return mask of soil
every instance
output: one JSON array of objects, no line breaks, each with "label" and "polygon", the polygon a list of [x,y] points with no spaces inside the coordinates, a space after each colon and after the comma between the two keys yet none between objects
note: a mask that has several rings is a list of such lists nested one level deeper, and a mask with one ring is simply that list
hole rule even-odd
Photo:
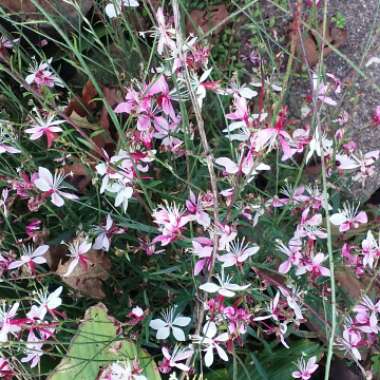
[{"label": "soil", "polygon": [[[380,64],[365,67],[370,57],[380,57],[380,0],[329,0],[328,8],[329,20],[338,13],[344,16],[347,33],[347,40],[338,49],[342,56],[332,52],[325,60],[326,71],[335,75],[342,80],[345,86],[345,92],[338,108],[330,108],[330,114],[326,115],[324,128],[329,129],[331,120],[337,119],[337,111],[347,111],[350,121],[344,126],[346,135],[352,137],[364,153],[380,148],[380,127],[375,126],[372,119],[375,108],[380,104]],[[346,183],[345,196],[356,201],[366,202],[376,191],[380,192],[380,160],[377,164],[377,173],[367,181],[364,188],[361,184]],[[292,78],[287,102],[293,116],[300,117],[301,106],[310,88],[309,82],[305,75],[301,75]],[[268,0],[261,0],[261,5],[266,17],[275,17],[286,22],[281,11]],[[279,31],[285,33],[286,26],[277,26]],[[353,65],[361,70],[362,75],[358,74]],[[323,1],[319,8],[322,15]]]}]

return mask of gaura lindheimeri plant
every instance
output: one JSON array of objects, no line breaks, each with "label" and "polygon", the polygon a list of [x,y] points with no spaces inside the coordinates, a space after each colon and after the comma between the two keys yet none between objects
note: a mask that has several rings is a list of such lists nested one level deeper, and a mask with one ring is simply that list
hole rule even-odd
[{"label": "gaura lindheimeri plant", "polygon": [[34,184],[37,189],[43,192],[46,196],[50,197],[53,204],[58,207],[62,207],[64,204],[64,198],[71,200],[76,200],[79,196],[60,190],[68,187],[63,184],[63,182],[66,176],[56,170],[54,177],[48,169],[39,166],[38,174],[38,178],[34,179]]},{"label": "gaura lindheimeri plant", "polygon": [[[68,29],[50,16],[50,10],[39,7],[40,15],[58,34],[39,30],[33,47],[18,23],[11,23],[16,31],[0,37],[1,84],[0,159],[0,274],[5,297],[0,309],[0,341],[5,345],[0,361],[0,377],[7,379],[46,376],[41,371],[57,362],[48,356],[66,356],[63,363],[73,358],[68,344],[74,336],[87,339],[82,329],[96,321],[96,335],[108,338],[96,345],[110,359],[97,365],[93,377],[100,380],[151,380],[149,373],[170,380],[227,376],[233,378],[271,378],[275,370],[284,379],[311,380],[319,368],[327,378],[334,353],[357,366],[364,376],[374,369],[380,329],[380,302],[376,295],[380,259],[379,220],[376,206],[350,199],[350,183],[361,188],[375,180],[380,151],[355,141],[350,130],[351,113],[341,107],[346,81],[325,70],[322,59],[314,69],[305,64],[310,82],[299,111],[290,107],[288,78],[285,74],[286,50],[269,56],[265,38],[260,46],[243,46],[247,52],[234,52],[235,33],[231,34],[231,50],[220,66],[218,39],[239,15],[257,17],[248,7],[242,13],[230,2],[217,7],[216,18],[226,10],[226,17],[199,37],[197,31],[184,36],[182,29],[189,29],[187,2],[145,2],[134,0],[98,1],[89,18],[76,1],[64,1],[80,20]],[[95,304],[98,311],[107,307],[107,324],[88,317],[88,306]],[[294,14],[295,24],[306,26],[310,10],[304,8]],[[369,110],[370,126],[375,130],[380,120],[378,108]],[[82,374],[98,360],[92,355]],[[124,348],[136,346],[124,359]],[[212,34],[216,38],[211,48],[207,39]],[[250,63],[248,76],[240,67]],[[279,368],[280,362],[294,363],[298,364]],[[368,62],[377,66],[376,56]],[[345,280],[355,287],[340,285]],[[69,70],[75,72],[74,84]]]}]

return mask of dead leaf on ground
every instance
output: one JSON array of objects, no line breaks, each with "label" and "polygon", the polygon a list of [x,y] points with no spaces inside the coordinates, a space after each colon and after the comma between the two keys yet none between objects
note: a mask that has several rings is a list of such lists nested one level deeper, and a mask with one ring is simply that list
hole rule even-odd
[{"label": "dead leaf on ground", "polygon": [[189,33],[198,34],[198,28],[202,29],[205,34],[207,32],[211,29],[222,23],[229,17],[229,13],[225,5],[222,4],[217,6],[208,8],[207,10],[199,10],[197,9],[192,11],[187,19],[186,28]]},{"label": "dead leaf on ground", "polygon": [[61,244],[59,245],[54,246],[52,245],[50,246],[48,251],[45,256],[47,260],[48,265],[52,271],[56,271],[60,262],[64,260],[66,256],[67,252],[67,246]]},{"label": "dead leaf on ground", "polygon": [[[296,41],[297,56],[301,58],[302,62],[305,59],[310,67],[314,66],[319,62],[322,45],[321,37],[323,34],[323,24],[321,22],[317,31],[310,31],[304,34],[301,41],[298,31],[290,30],[290,34],[295,33],[294,37]],[[323,56],[326,57],[334,50],[328,45],[332,45],[336,49],[345,43],[347,39],[347,30],[337,28],[331,21],[327,27],[323,49]]]},{"label": "dead leaf on ground", "polygon": [[68,181],[77,189],[82,193],[86,190],[87,186],[91,183],[92,177],[88,170],[86,166],[79,162],[77,162],[72,164],[63,166],[64,173],[68,175]]},{"label": "dead leaf on ground", "polygon": [[64,276],[67,271],[72,259],[69,260],[63,264],[59,264],[56,273],[61,277],[62,281],[83,295],[96,299],[101,299],[105,298],[105,294],[102,288],[103,281],[107,280],[109,278],[109,274],[111,267],[111,262],[107,254],[103,252],[91,250],[87,254],[89,261],[88,269],[86,271],[82,266],[78,264],[69,276]]}]

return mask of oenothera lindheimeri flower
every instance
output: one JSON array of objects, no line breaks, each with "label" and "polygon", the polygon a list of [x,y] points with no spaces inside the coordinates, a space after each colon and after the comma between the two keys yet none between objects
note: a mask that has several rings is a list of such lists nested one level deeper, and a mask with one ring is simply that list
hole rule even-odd
[{"label": "oenothera lindheimeri flower", "polygon": [[321,157],[323,151],[323,156],[326,157],[332,156],[333,152],[333,141],[327,137],[327,136],[324,132],[321,137],[318,128],[316,128],[308,147],[310,148],[306,157],[306,163],[310,162],[309,161],[313,156],[315,154],[319,157]]},{"label": "oenothera lindheimeri flower", "polygon": [[50,68],[51,67],[52,57],[48,61],[42,62],[38,65],[34,59],[34,65],[28,70],[30,73],[25,79],[26,83],[30,85],[35,84],[39,88],[43,86],[49,87],[51,88],[55,86],[59,86],[64,87],[63,83],[60,78],[53,73]]},{"label": "oenothera lindheimeri flower", "polygon": [[330,220],[333,225],[339,226],[339,231],[343,233],[348,231],[352,229],[356,229],[360,227],[361,224],[367,224],[368,220],[367,214],[363,211],[358,212],[359,205],[355,207],[345,202],[343,209],[336,213],[330,216]]},{"label": "oenothera lindheimeri flower", "polygon": [[166,22],[164,13],[162,7],[158,7],[156,14],[156,18],[157,24],[156,29],[153,35],[158,37],[157,49],[158,55],[162,55],[166,46],[169,49],[170,53],[176,51],[175,35],[176,35],[175,29],[171,25]]},{"label": "oenothera lindheimeri flower", "polygon": [[63,275],[66,277],[70,275],[78,264],[82,266],[87,272],[89,259],[87,255],[88,251],[93,247],[91,242],[87,241],[87,239],[77,239],[70,243],[68,245],[69,252],[68,256],[72,259],[68,267],[67,272]]},{"label": "oenothera lindheimeri flower", "polygon": [[49,170],[43,167],[39,167],[38,174],[38,178],[34,180],[34,185],[41,191],[45,193],[50,196],[53,204],[58,207],[62,207],[64,204],[64,198],[71,200],[76,200],[79,196],[60,190],[68,187],[62,184],[66,176],[58,171],[55,172],[54,177]]},{"label": "oenothera lindheimeri flower", "polygon": [[212,321],[208,321],[204,326],[202,331],[204,336],[196,335],[192,335],[191,337],[194,343],[202,346],[205,353],[204,358],[204,362],[206,367],[210,367],[214,361],[214,349],[217,353],[222,360],[227,362],[229,360],[227,354],[221,345],[229,340],[229,336],[227,332],[222,333],[218,335],[218,330],[217,325]]},{"label": "oenothera lindheimeri flower", "polygon": [[356,362],[362,360],[360,352],[358,348],[362,347],[365,340],[356,325],[351,318],[347,318],[345,325],[344,324],[343,335],[342,333],[343,338],[338,338],[337,340],[340,346],[348,353],[353,357]]},{"label": "oenothera lindheimeri flower", "polygon": [[365,295],[362,300],[360,304],[356,305],[353,309],[354,312],[357,313],[355,317],[355,321],[359,323],[358,329],[363,332],[369,334],[373,333],[378,334],[380,330],[378,323],[378,315],[380,312],[380,300],[375,305],[369,297]]},{"label": "oenothera lindheimeri flower", "polygon": [[314,372],[318,369],[317,358],[316,356],[312,356],[306,363],[303,357],[297,361],[297,370],[293,372],[292,373],[292,377],[296,379],[309,380],[312,376]]},{"label": "oenothera lindheimeri flower", "polygon": [[380,234],[379,236],[379,240],[377,241],[374,237],[372,231],[368,230],[366,238],[362,241],[362,245],[363,265],[364,267],[368,266],[371,270],[374,266],[375,260],[379,258],[380,256]]},{"label": "oenothera lindheimeri flower", "polygon": [[1,357],[0,360],[0,373],[4,379],[5,380],[9,380],[13,379],[15,374],[9,363],[8,359]]},{"label": "oenothera lindheimeri flower", "polygon": [[177,239],[177,238],[181,233],[184,227],[189,221],[191,219],[190,216],[185,214],[184,210],[180,208],[175,204],[169,205],[167,202],[166,205],[161,205],[154,211],[152,215],[154,222],[159,226],[158,228],[161,234],[153,239],[153,243],[160,242],[162,246],[165,246]]},{"label": "oenothera lindheimeri flower", "polygon": [[137,359],[133,360],[115,362],[106,367],[97,378],[99,380],[123,380],[121,379],[130,380],[149,380],[146,376],[142,374],[143,370],[140,365]]},{"label": "oenothera lindheimeri flower", "polygon": [[292,157],[297,151],[290,148],[291,136],[284,130],[286,126],[287,120],[287,110],[285,107],[279,114],[274,126],[275,127],[269,128],[261,129],[256,132],[254,138],[255,151],[271,150],[275,147],[280,147],[283,152],[282,161],[284,161]]},{"label": "oenothera lindheimeri flower", "polygon": [[238,291],[243,291],[249,288],[250,285],[239,285],[231,283],[232,277],[228,275],[226,276],[224,273],[223,267],[221,273],[222,274],[214,276],[218,282],[218,284],[212,282],[208,282],[199,286],[200,289],[208,293],[217,293],[225,297],[234,297]]},{"label": "oenothera lindheimeri flower", "polygon": [[375,109],[373,116],[373,119],[374,123],[378,126],[380,126],[380,105],[378,105]]},{"label": "oenothera lindheimeri flower", "polygon": [[113,18],[117,17],[121,14],[123,6],[124,7],[132,7],[134,8],[139,6],[139,2],[136,0],[112,0],[112,2],[108,3],[105,8],[105,12],[106,14],[109,18]]},{"label": "oenothera lindheimeri flower", "polygon": [[297,238],[292,238],[289,242],[288,246],[285,246],[283,242],[279,240],[276,241],[277,245],[277,249],[283,253],[288,256],[288,259],[279,266],[278,271],[281,273],[285,274],[289,272],[292,266],[298,266],[302,257],[301,248],[302,250],[302,241]]},{"label": "oenothera lindheimeri flower", "polygon": [[266,309],[269,313],[269,314],[262,316],[256,317],[255,316],[254,321],[262,321],[268,319],[272,319],[276,321],[280,320],[279,319],[279,316],[278,307],[280,299],[280,292],[277,292],[274,298],[270,302]]},{"label": "oenothera lindheimeri flower", "polygon": [[351,153],[350,155],[344,154],[337,154],[336,159],[339,163],[338,170],[353,170],[358,172],[352,177],[354,181],[362,182],[363,186],[364,186],[367,179],[372,176],[376,173],[375,163],[379,158],[380,154],[380,150],[374,150],[376,151],[371,151],[364,154],[360,151],[355,154]]},{"label": "oenothera lindheimeri flower", "polygon": [[160,340],[164,340],[168,338],[171,332],[177,341],[185,341],[186,339],[185,335],[182,328],[187,326],[191,323],[191,318],[187,317],[181,315],[176,313],[176,305],[166,310],[161,313],[162,319],[154,319],[150,322],[149,326],[156,331],[156,339]]},{"label": "oenothera lindheimeri flower", "polygon": [[31,245],[27,246],[22,246],[22,254],[19,260],[17,260],[9,264],[8,269],[13,269],[18,268],[26,264],[33,275],[37,264],[43,264],[47,262],[46,257],[44,256],[49,249],[49,245],[42,245],[35,249]]},{"label": "oenothera lindheimeri flower", "polygon": [[325,230],[321,227],[322,221],[322,215],[318,213],[310,216],[311,208],[309,207],[302,211],[302,213],[300,222],[297,226],[295,234],[295,238],[302,238],[306,237],[311,240],[322,239],[327,238],[327,234]]},{"label": "oenothera lindheimeri flower", "polygon": [[333,83],[324,82],[322,78],[318,74],[313,74],[313,90],[316,94],[319,100],[323,103],[330,106],[337,106],[337,101],[330,96],[329,96],[331,92],[335,91],[335,94],[339,94],[341,90],[339,83],[335,77],[330,74],[329,76],[332,80]]},{"label": "oenothera lindheimeri flower", "polygon": [[176,345],[171,354],[166,346],[162,348],[163,359],[159,366],[160,372],[165,374],[170,373],[174,368],[178,369],[182,371],[188,372],[191,368],[185,364],[180,362],[189,359],[193,355],[194,351],[190,346],[182,348]]},{"label": "oenothera lindheimeri flower", "polygon": [[192,240],[192,253],[200,259],[195,263],[194,268],[194,275],[198,275],[205,269],[209,270],[212,261],[213,247],[213,241],[206,237],[197,237]]},{"label": "oenothera lindheimeri flower", "polygon": [[198,223],[207,229],[210,225],[211,221],[210,217],[203,209],[202,203],[200,198],[198,197],[190,190],[190,195],[188,200],[186,200],[186,207],[191,216],[189,219]]},{"label": "oenothera lindheimeri flower", "polygon": [[65,123],[65,120],[54,120],[56,116],[55,114],[49,114],[44,118],[36,109],[35,111],[36,115],[32,117],[32,123],[31,128],[28,128],[24,131],[30,135],[30,140],[36,140],[42,137],[42,136],[46,136],[47,142],[47,147],[50,148],[53,142],[57,137],[57,133],[64,131],[59,125]]},{"label": "oenothera lindheimeri flower", "polygon": [[233,175],[241,174],[241,173],[249,177],[250,182],[258,171],[265,171],[270,170],[270,166],[263,163],[257,162],[256,161],[250,151],[245,155],[241,155],[240,159],[239,164],[236,163],[230,159],[226,157],[221,157],[216,159],[215,162],[218,165],[224,167],[225,173]]},{"label": "oenothera lindheimeri flower", "polygon": [[44,352],[42,349],[43,343],[41,343],[41,339],[36,336],[32,331],[28,335],[28,339],[26,344],[25,351],[26,356],[22,358],[21,357],[21,362],[25,363],[29,363],[30,361],[30,367],[33,368],[40,362],[40,359]]},{"label": "oenothera lindheimeri flower", "polygon": [[237,240],[231,242],[227,245],[226,254],[218,256],[218,260],[222,262],[224,267],[239,266],[241,267],[248,258],[252,256],[258,252],[260,247],[256,245],[252,245],[246,244],[245,243],[244,237],[241,241]]},{"label": "oenothera lindheimeri flower", "polygon": [[8,335],[11,334],[16,335],[21,329],[22,322],[21,324],[15,317],[19,307],[19,303],[14,303],[8,310],[4,303],[0,309],[0,343],[4,343],[8,341]]},{"label": "oenothera lindheimeri flower", "polygon": [[111,240],[113,235],[123,233],[125,229],[119,228],[115,225],[113,219],[109,213],[107,216],[105,225],[95,227],[94,231],[97,235],[95,241],[93,245],[93,249],[97,250],[101,250],[108,251],[110,247]]},{"label": "oenothera lindheimeri flower", "polygon": [[37,295],[36,301],[39,305],[38,309],[40,318],[42,321],[47,313],[51,314],[54,318],[56,315],[56,309],[62,304],[62,300],[60,296],[63,290],[62,285],[50,293],[46,291],[38,292]]},{"label": "oenothera lindheimeri flower", "polygon": [[330,270],[327,268],[322,266],[322,262],[326,261],[327,257],[326,255],[320,252],[310,257],[312,258],[306,258],[302,261],[299,264],[297,268],[296,273],[297,276],[305,274],[307,272],[311,273],[312,277],[326,276],[326,277],[330,276]]}]

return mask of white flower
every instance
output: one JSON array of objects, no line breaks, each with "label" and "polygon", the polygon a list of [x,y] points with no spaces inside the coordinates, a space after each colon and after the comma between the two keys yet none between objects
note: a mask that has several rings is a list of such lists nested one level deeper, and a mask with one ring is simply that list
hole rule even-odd
[{"label": "white flower", "polygon": [[108,189],[109,192],[113,193],[117,193],[115,200],[115,207],[123,206],[122,207],[122,209],[124,213],[125,213],[128,207],[129,199],[132,197],[133,193],[133,189],[131,186],[127,186],[121,183],[113,183]]},{"label": "white flower", "polygon": [[64,274],[64,278],[70,275],[74,270],[77,265],[81,264],[86,270],[88,265],[88,256],[85,254],[92,248],[92,244],[86,240],[81,241],[76,239],[74,242],[68,245],[69,251],[70,252],[68,256],[71,257],[72,260],[68,267],[67,272]]},{"label": "white flower", "polygon": [[106,219],[106,223],[105,225],[100,227],[96,227],[96,231],[98,234],[93,245],[93,249],[97,250],[101,250],[108,251],[110,247],[110,239],[108,235],[110,233],[113,226],[113,222],[112,217],[108,214]]},{"label": "white flower", "polygon": [[183,331],[180,327],[185,327],[191,322],[191,318],[180,315],[175,315],[176,306],[162,313],[162,319],[155,319],[151,321],[149,325],[152,329],[157,330],[156,339],[161,340],[167,339],[172,331],[174,338],[178,341],[185,341],[186,339],[185,335]]},{"label": "white flower", "polygon": [[38,313],[41,320],[43,320],[47,312],[54,313],[54,310],[59,307],[62,303],[62,298],[61,300],[60,296],[63,290],[63,286],[59,286],[56,290],[49,294],[49,293],[45,291],[38,294],[38,298],[36,301],[40,304],[39,309],[39,313]]},{"label": "white flower", "polygon": [[202,284],[199,288],[204,291],[208,293],[217,293],[225,297],[235,297],[235,292],[240,291],[246,290],[250,285],[245,285],[241,286],[236,284],[231,283],[232,278],[229,276],[224,277],[224,273],[222,269],[221,275],[215,276],[219,283],[219,285],[215,284],[216,283],[209,282]]},{"label": "white flower", "polygon": [[219,357],[223,360],[227,362],[229,360],[227,355],[223,348],[221,347],[220,343],[226,342],[229,338],[228,333],[223,333],[217,336],[217,327],[215,323],[210,321],[204,325],[203,330],[203,336],[196,335],[192,336],[193,341],[197,344],[204,346],[205,355],[204,360],[206,366],[209,367],[213,364],[214,358],[214,349],[216,350]]},{"label": "white flower", "polygon": [[122,7],[138,7],[139,5],[138,1],[136,0],[113,0],[113,1],[107,4],[105,8],[105,12],[106,14],[109,18],[113,18],[117,17],[121,14],[122,10]]},{"label": "white flower", "polygon": [[28,265],[32,272],[34,272],[35,266],[37,264],[43,264],[47,262],[46,258],[44,256],[47,251],[48,251],[49,247],[48,245],[42,245],[34,250],[32,246],[27,246],[22,248],[22,254],[19,260],[14,261],[8,265],[8,269],[14,269],[20,267],[24,265]]},{"label": "white flower", "polygon": [[79,199],[76,195],[59,190],[66,187],[61,184],[64,180],[65,176],[62,174],[56,171],[53,178],[53,176],[47,168],[39,167],[38,175],[38,179],[34,180],[34,185],[40,190],[44,192],[48,192],[51,198],[52,203],[58,207],[62,207],[64,204],[64,198],[72,200]]},{"label": "white flower", "polygon": [[19,303],[16,303],[12,305],[12,307],[8,310],[6,310],[4,304],[0,310],[0,343],[3,343],[8,341],[8,335],[9,333],[14,334],[18,333],[21,329],[21,327],[19,324],[15,323],[15,318],[17,311],[19,307]]}]

